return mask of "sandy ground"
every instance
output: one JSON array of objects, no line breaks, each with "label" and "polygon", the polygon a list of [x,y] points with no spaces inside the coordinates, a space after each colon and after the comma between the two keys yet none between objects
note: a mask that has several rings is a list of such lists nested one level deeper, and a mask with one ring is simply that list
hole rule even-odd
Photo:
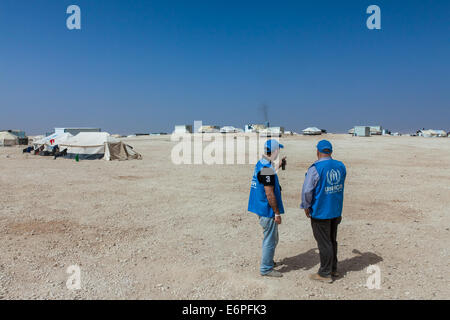
[{"label": "sandy ground", "polygon": [[[173,165],[169,157],[174,143],[166,137],[125,139],[145,158],[140,161],[111,162],[101,161],[80,161],[47,158],[22,154],[21,147],[0,148],[0,298],[9,299],[276,299],[448,299],[450,295],[449,263],[450,225],[450,139],[413,137],[382,137],[356,138],[346,135],[326,135],[334,144],[335,158],[344,161],[348,171],[345,194],[343,220],[338,233],[340,270],[344,275],[332,284],[314,283],[307,276],[317,270],[319,260],[309,221],[299,208],[301,187],[307,167],[315,160],[315,144],[322,137],[290,137],[282,139],[288,159],[288,169],[279,173],[286,211],[280,230],[280,240],[275,259],[283,264],[277,269],[285,274],[282,279],[264,278],[258,275],[262,232],[255,215],[246,211],[253,165]],[[81,267],[81,289],[73,291],[66,289],[67,269],[71,264]],[[379,266],[381,273],[381,289],[368,289],[366,285],[369,265]]]}]

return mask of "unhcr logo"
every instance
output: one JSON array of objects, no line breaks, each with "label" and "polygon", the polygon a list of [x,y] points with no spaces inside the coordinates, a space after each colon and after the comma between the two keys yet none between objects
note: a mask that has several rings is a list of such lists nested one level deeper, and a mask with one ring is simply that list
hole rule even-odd
[{"label": "unhcr logo", "polygon": [[332,169],[328,171],[326,175],[328,184],[333,185],[338,185],[341,179],[341,174],[339,170],[336,170]]},{"label": "unhcr logo", "polygon": [[341,180],[341,171],[332,169],[327,172],[326,176],[327,182],[329,186],[325,187],[325,192],[328,194],[337,193],[342,191],[343,189],[343,184],[340,184]]}]

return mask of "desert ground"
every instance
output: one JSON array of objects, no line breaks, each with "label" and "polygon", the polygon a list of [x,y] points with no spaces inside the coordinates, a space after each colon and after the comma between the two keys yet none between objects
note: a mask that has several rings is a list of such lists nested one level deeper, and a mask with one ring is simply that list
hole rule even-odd
[{"label": "desert ground", "polygon": [[[279,173],[286,213],[279,228],[280,239],[275,258],[281,265],[276,269],[283,272],[283,278],[268,278],[259,276],[262,230],[254,214],[246,212],[253,164],[218,165],[174,165],[171,160],[171,150],[174,145],[169,136],[128,138],[123,139],[143,155],[143,160],[121,161],[79,161],[22,154],[22,147],[0,148],[0,298],[5,299],[448,299],[450,295],[449,261],[450,225],[450,138],[439,138],[375,136],[365,138],[329,134],[325,136],[298,136],[281,138],[288,161],[286,170]],[[319,257],[309,221],[299,208],[301,188],[306,170],[315,159],[315,144],[325,137],[334,144],[334,157],[347,165],[343,219],[338,232],[340,278],[330,284],[312,282],[308,276],[319,268]],[[70,265],[79,265],[81,272],[81,290],[69,290],[65,285],[70,275],[66,271]],[[378,265],[381,275],[380,289],[369,289],[366,285],[370,265]]]}]

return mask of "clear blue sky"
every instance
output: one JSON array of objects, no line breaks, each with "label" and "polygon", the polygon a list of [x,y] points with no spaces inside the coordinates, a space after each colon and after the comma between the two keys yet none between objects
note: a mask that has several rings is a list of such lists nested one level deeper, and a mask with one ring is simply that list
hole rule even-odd
[{"label": "clear blue sky", "polygon": [[[300,130],[308,126],[316,126],[341,133],[356,124],[379,124],[394,131],[408,131],[423,127],[450,129],[450,1],[374,1],[312,1],[193,1],[34,0],[0,0],[0,129],[19,128],[33,134],[43,133],[59,126],[95,126],[111,133],[171,132],[175,124],[187,124],[199,119],[208,124],[242,126],[246,123],[259,123],[265,120],[258,106],[268,105],[271,124],[284,126],[288,130]],[[82,30],[70,32],[66,27],[66,8],[71,4],[80,5],[82,17]],[[381,7],[381,30],[368,30],[366,26],[366,9],[371,3]]]}]

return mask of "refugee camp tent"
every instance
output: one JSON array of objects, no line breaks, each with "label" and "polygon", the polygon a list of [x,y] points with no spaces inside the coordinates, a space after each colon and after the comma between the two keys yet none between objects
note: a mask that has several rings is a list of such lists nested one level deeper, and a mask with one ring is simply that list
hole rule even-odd
[{"label": "refugee camp tent", "polygon": [[34,142],[42,139],[46,136],[42,135],[38,135],[36,136],[31,136],[29,137],[31,142],[34,143]]},{"label": "refugee camp tent", "polygon": [[284,127],[267,127],[269,128],[260,129],[259,132],[260,136],[265,137],[281,137],[284,133]]},{"label": "refugee camp tent", "polygon": [[220,128],[219,126],[207,125],[203,125],[198,129],[198,133],[218,133],[220,132]]},{"label": "refugee camp tent", "polygon": [[302,131],[304,135],[320,135],[322,134],[322,130],[316,127],[309,127],[303,130]]},{"label": "refugee camp tent", "polygon": [[118,139],[113,137],[108,132],[81,132],[75,136],[68,138],[65,142],[60,144],[60,150],[63,150],[67,148],[67,157],[72,159],[77,157],[81,160],[92,160],[96,159],[115,160],[140,159],[143,157],[136,152],[129,146]]},{"label": "refugee camp tent", "polygon": [[21,130],[14,130],[10,129],[12,130],[4,130],[17,137],[18,138],[17,143],[19,145],[28,145],[29,141],[29,139],[26,135],[25,131]]},{"label": "refugee camp tent", "polygon": [[73,135],[67,132],[62,132],[64,133],[55,133],[49,136],[40,139],[36,141],[33,141],[33,145],[35,149],[40,148],[38,147],[44,146],[44,151],[52,151],[54,147],[66,142],[70,137],[73,137]]},{"label": "refugee camp tent", "polygon": [[0,146],[10,146],[17,145],[18,143],[18,137],[8,132],[4,131],[2,132],[0,132]]},{"label": "refugee camp tent", "polygon": [[105,154],[103,159],[108,161],[115,160],[120,160],[118,161],[135,159],[139,160],[143,157],[138,153],[130,146],[121,141],[116,143],[109,142],[105,144]]},{"label": "refugee camp tent", "polygon": [[222,126],[224,127],[220,128],[220,132],[223,133],[236,133],[237,131],[237,129],[235,127],[231,126]]},{"label": "refugee camp tent", "polygon": [[443,130],[438,130],[430,129],[428,130],[421,130],[419,131],[419,135],[425,137],[447,137],[447,133]]}]

